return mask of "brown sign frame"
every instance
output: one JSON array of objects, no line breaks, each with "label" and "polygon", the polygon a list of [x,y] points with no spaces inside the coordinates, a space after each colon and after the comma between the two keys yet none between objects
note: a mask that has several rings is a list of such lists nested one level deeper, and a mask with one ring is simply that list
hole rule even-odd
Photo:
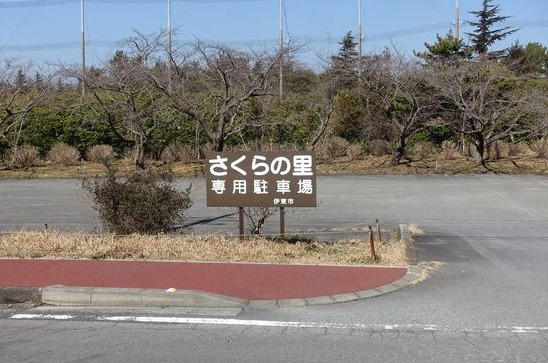
[{"label": "brown sign frame", "polygon": [[315,162],[314,155],[309,152],[276,151],[272,152],[210,152],[206,154],[206,202],[208,207],[317,207],[316,189],[317,190]]}]

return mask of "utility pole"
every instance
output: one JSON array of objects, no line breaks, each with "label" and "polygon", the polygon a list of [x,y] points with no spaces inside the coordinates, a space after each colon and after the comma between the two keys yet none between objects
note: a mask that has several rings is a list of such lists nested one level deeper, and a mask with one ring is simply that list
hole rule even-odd
[{"label": "utility pole", "polygon": [[283,0],[279,0],[279,37],[278,41],[279,51],[279,98],[282,99],[283,95]]},{"label": "utility pole", "polygon": [[278,42],[279,50],[279,98],[282,99],[283,95],[283,0],[279,0],[279,38]]},{"label": "utility pole", "polygon": [[80,4],[81,22],[81,48],[82,66],[81,73],[82,71],[81,92],[82,96],[84,96],[86,91],[85,87],[86,71],[86,61],[85,40],[85,36],[84,5],[84,0],[81,0]]},{"label": "utility pole", "polygon": [[171,64],[172,56],[172,38],[171,15],[171,0],[167,0],[167,60],[168,82],[168,91],[171,91],[172,75],[172,68]]},{"label": "utility pole", "polygon": [[[460,15],[459,4],[459,0],[455,0],[455,33],[456,41],[459,42],[460,40]],[[466,141],[464,131],[461,135],[462,153],[464,155],[466,155]],[[462,129],[464,130],[464,120],[463,123]]]},{"label": "utility pole", "polygon": [[459,4],[459,0],[455,0],[455,13],[456,11],[455,18],[455,26],[456,40],[459,41],[460,39],[460,33],[459,35],[460,27],[460,17]]},{"label": "utility pole", "polygon": [[361,1],[362,0],[358,0],[358,52],[360,59],[362,55],[362,21],[361,17],[362,13],[361,8],[362,10]]}]

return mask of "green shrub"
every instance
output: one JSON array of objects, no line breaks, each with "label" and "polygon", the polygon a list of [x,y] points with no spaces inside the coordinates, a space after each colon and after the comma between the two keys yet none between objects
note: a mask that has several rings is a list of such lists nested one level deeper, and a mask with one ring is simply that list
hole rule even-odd
[{"label": "green shrub", "polygon": [[176,229],[178,225],[182,225],[184,219],[183,212],[191,206],[190,193],[190,187],[183,191],[176,190],[172,184],[172,173],[148,169],[136,171],[126,179],[120,179],[116,177],[114,171],[109,166],[107,178],[83,179],[82,186],[84,191],[90,198],[92,205],[99,213],[99,217],[104,225],[110,232],[118,234],[130,234],[134,233],[151,234],[165,233]]}]

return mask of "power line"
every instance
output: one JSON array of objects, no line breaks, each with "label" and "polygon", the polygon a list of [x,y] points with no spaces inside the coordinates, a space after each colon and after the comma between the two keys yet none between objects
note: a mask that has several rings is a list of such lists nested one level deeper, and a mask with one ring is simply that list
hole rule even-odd
[{"label": "power line", "polygon": [[[38,44],[22,45],[8,46],[4,46],[0,49],[5,52],[12,52],[35,51],[55,50],[81,48],[81,41],[72,41],[70,42],[48,43]],[[120,43],[117,41],[106,41],[96,40],[94,41],[87,41],[85,45],[100,48],[98,47],[106,48],[112,48],[118,46]]]},{"label": "power line", "polygon": [[[449,30],[454,24],[450,22],[440,22],[432,24],[416,27],[400,29],[388,32],[365,34],[365,43],[388,40],[396,38],[400,38],[434,31]],[[71,49],[80,47],[81,43],[77,41],[71,41],[69,42],[49,43],[22,45],[8,45],[1,47],[2,51],[7,52],[42,51],[50,50]],[[201,39],[208,42],[223,43],[236,46],[276,46],[279,40],[275,38],[267,38],[263,39],[233,40],[223,40]],[[291,42],[307,44],[311,43],[334,44],[340,42],[340,38],[323,36],[291,36]],[[113,48],[121,45],[121,41],[101,40],[91,40],[86,42],[86,46],[94,48]],[[533,21],[524,21],[511,23],[522,28],[533,27],[548,27],[548,20],[537,20]],[[196,39],[189,39],[185,41],[192,41]]]},{"label": "power line", "polygon": [[[70,4],[75,4],[79,3],[79,0],[24,0],[20,1],[0,1],[0,8],[18,8],[35,7],[52,6]],[[166,0],[86,0],[86,2],[97,3],[121,4],[158,3],[162,3]],[[252,2],[269,1],[267,0],[172,0],[173,2],[200,3],[225,3],[248,2]]]}]

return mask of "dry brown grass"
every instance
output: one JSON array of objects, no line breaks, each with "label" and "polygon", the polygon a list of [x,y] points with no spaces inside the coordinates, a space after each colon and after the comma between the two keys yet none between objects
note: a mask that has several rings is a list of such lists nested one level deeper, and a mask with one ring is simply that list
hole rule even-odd
[{"label": "dry brown grass", "polygon": [[59,142],[54,144],[47,154],[47,160],[54,164],[57,164],[63,167],[77,165],[79,161],[80,155],[78,150],[74,147],[62,142]]},{"label": "dry brown grass", "polygon": [[39,152],[37,148],[31,145],[22,145],[24,146],[14,147],[9,151],[5,161],[7,165],[11,165],[16,168],[23,168],[27,169],[36,166],[41,162]]},{"label": "dry brown grass", "polygon": [[486,166],[476,165],[471,159],[456,155],[450,160],[440,155],[435,155],[423,160],[405,162],[395,166],[391,164],[391,156],[378,157],[372,156],[365,156],[358,160],[351,160],[348,158],[340,158],[318,164],[317,169],[318,174],[323,175],[352,174],[350,175],[407,175],[430,174],[477,174],[490,173],[513,174],[531,174],[548,175],[548,160],[530,156],[510,157],[498,160],[488,160]]},{"label": "dry brown grass", "polygon": [[117,259],[169,260],[188,261],[235,262],[296,264],[318,264],[359,265],[376,264],[401,266],[406,265],[404,244],[399,241],[376,245],[376,251],[380,261],[373,261],[370,257],[369,242],[364,240],[351,240],[335,243],[313,242],[304,242],[290,243],[270,240],[263,237],[256,237],[241,241],[236,238],[220,236],[164,235],[151,236],[145,235],[117,236],[110,234],[63,233],[52,231],[20,231],[12,233],[0,235],[0,258],[24,258]]},{"label": "dry brown grass", "polygon": [[115,159],[115,153],[112,146],[103,144],[101,145],[96,145],[92,146],[87,150],[86,155],[86,159],[92,163],[104,164],[111,161]]},{"label": "dry brown grass", "polygon": [[[392,165],[390,156],[362,156],[358,158],[346,156],[324,161],[318,161],[317,170],[318,175],[335,175],[339,174],[356,175],[404,175],[427,174],[467,174],[490,173],[517,174],[548,174],[548,160],[527,154],[514,157],[510,156],[499,160],[488,161],[486,167],[476,165],[470,158],[466,158],[455,152],[450,159],[441,153],[422,160],[406,162],[396,166]],[[11,178],[20,179],[31,178],[35,179],[70,178],[79,178],[105,175],[105,169],[102,165],[90,162],[81,162],[77,165],[64,167],[49,162],[26,169],[13,169],[0,165],[0,178]],[[199,162],[189,164],[187,163],[179,162],[168,165],[177,176],[204,176],[204,164]],[[121,159],[114,162],[115,169],[119,175],[126,175],[134,169],[132,161],[128,159]]]},{"label": "dry brown grass", "polygon": [[[0,166],[0,179],[67,179],[93,177],[106,175],[106,170],[103,165],[87,161],[83,161],[76,165],[62,167],[58,165],[48,162],[42,165],[26,169],[12,169]],[[170,166],[174,173],[179,176],[186,176],[190,175],[199,176],[204,176],[201,164],[186,164],[178,163]],[[115,169],[119,175],[126,175],[135,170],[131,161],[125,160],[116,160],[113,164]]]}]

